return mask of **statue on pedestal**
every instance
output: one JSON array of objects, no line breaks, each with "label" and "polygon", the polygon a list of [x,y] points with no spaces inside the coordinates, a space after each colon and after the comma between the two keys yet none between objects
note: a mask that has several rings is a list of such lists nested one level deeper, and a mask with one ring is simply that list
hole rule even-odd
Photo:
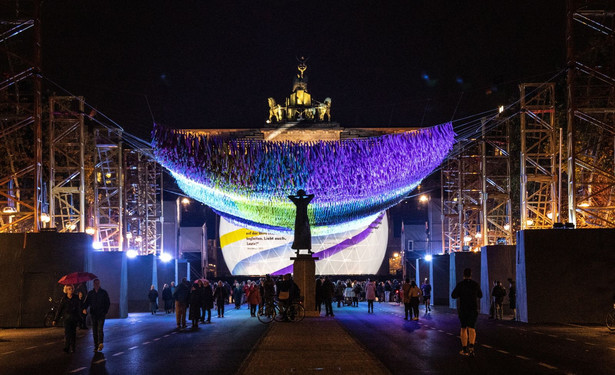
[{"label": "statue on pedestal", "polygon": [[289,195],[288,197],[296,206],[296,214],[294,236],[294,240],[291,248],[296,249],[296,255],[299,255],[301,249],[308,250],[308,254],[312,254],[311,247],[311,234],[307,208],[310,202],[314,197],[313,193],[308,195],[303,189],[297,191],[297,195]]}]

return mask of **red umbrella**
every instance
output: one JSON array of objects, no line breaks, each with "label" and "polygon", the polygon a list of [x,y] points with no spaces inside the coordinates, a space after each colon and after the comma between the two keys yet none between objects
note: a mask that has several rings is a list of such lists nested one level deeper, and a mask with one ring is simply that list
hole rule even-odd
[{"label": "red umbrella", "polygon": [[62,277],[58,282],[60,284],[68,285],[69,284],[76,284],[92,280],[97,278],[98,277],[94,274],[87,272],[73,272]]}]

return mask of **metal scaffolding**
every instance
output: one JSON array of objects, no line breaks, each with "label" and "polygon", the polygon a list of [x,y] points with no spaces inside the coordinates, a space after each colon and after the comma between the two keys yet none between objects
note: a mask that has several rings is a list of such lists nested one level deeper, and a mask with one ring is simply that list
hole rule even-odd
[{"label": "metal scaffolding", "polygon": [[481,149],[482,161],[482,212],[483,216],[481,230],[482,245],[506,244],[511,245],[515,243],[513,235],[511,194],[510,159],[510,124],[508,119],[502,122],[498,117],[492,120],[493,124],[483,122],[482,127]]},{"label": "metal scaffolding", "polygon": [[510,181],[510,146],[508,121],[502,121],[498,117],[481,123],[481,132],[475,137],[461,140],[456,144],[451,156],[444,162],[441,170],[442,220],[442,239],[444,252],[479,250],[480,246],[499,244],[514,244],[512,233],[511,220]]},{"label": "metal scaffolding", "polygon": [[55,228],[60,232],[85,232],[85,174],[84,170],[85,158],[84,109],[83,97],[64,97],[50,97],[49,102],[49,185],[50,196],[49,203],[50,226]]},{"label": "metal scaffolding", "polygon": [[95,132],[95,154],[94,173],[95,177],[94,192],[94,216],[97,240],[102,251],[124,251],[123,233],[124,199],[123,155],[122,146],[122,130],[117,129],[97,128]]},{"label": "metal scaffolding", "polygon": [[521,186],[520,229],[545,229],[553,227],[553,223],[557,221],[558,210],[557,203],[557,184],[558,178],[556,166],[557,149],[556,144],[555,119],[555,83],[525,83],[520,85],[521,109],[520,119],[521,129],[521,168],[520,172]]},{"label": "metal scaffolding", "polygon": [[126,244],[127,248],[136,250],[139,255],[156,254],[161,248],[161,206],[158,198],[162,188],[162,167],[151,158],[151,150],[143,149],[136,150],[126,150],[125,155],[125,191],[126,197],[125,202],[126,208],[125,212]]},{"label": "metal scaffolding", "polygon": [[600,228],[615,228],[615,37],[615,4],[611,1],[568,0],[567,33],[566,39],[567,43],[568,74],[567,79],[568,109],[567,118],[568,158],[567,162],[568,182],[568,220],[577,227]]},{"label": "metal scaffolding", "polygon": [[[38,231],[40,227],[40,217],[44,200],[43,192],[42,145],[42,118],[40,66],[41,56],[40,29],[40,5],[38,0],[23,6],[18,2],[9,5],[11,9],[3,9],[3,14],[13,14],[12,18],[0,20],[0,51],[4,56],[0,61],[0,70],[4,75],[0,84],[0,146],[5,150],[0,156],[0,232],[21,232]],[[33,14],[32,19],[21,19],[22,7],[27,7],[26,14]]]}]

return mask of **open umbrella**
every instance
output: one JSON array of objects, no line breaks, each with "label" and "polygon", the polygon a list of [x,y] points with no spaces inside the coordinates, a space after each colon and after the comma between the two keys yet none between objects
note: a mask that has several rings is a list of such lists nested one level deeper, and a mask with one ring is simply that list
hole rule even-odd
[{"label": "open umbrella", "polygon": [[68,285],[69,284],[76,284],[89,281],[97,278],[98,277],[94,274],[87,272],[73,272],[62,277],[58,282],[60,284]]}]

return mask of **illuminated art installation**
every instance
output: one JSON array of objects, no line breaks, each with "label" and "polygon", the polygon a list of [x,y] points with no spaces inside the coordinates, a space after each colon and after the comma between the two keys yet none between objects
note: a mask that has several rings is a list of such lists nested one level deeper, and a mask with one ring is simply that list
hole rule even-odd
[{"label": "illuminated art installation", "polygon": [[381,212],[398,203],[438,166],[453,146],[454,134],[451,123],[409,132],[383,135],[378,137],[332,141],[302,142],[231,139],[227,137],[199,135],[183,130],[175,130],[155,125],[153,132],[153,149],[157,161],[171,172],[181,189],[195,199],[211,207],[219,214],[234,223],[268,233],[290,233],[294,227],[295,205],[286,197],[300,189],[316,196],[307,209],[313,236],[336,233],[367,226],[375,220]]},{"label": "illuminated art installation", "polygon": [[[386,213],[383,213],[367,226],[344,232],[312,237],[312,249],[314,256],[318,258],[315,262],[316,274],[323,275],[333,275],[376,274],[386,253],[388,234],[388,222]],[[221,217],[219,229],[222,254],[228,268],[233,275],[262,275],[267,274],[280,275],[294,271],[292,258],[295,254],[295,250],[291,248],[293,237],[292,233],[286,234],[273,234],[263,233],[240,227]]]}]

